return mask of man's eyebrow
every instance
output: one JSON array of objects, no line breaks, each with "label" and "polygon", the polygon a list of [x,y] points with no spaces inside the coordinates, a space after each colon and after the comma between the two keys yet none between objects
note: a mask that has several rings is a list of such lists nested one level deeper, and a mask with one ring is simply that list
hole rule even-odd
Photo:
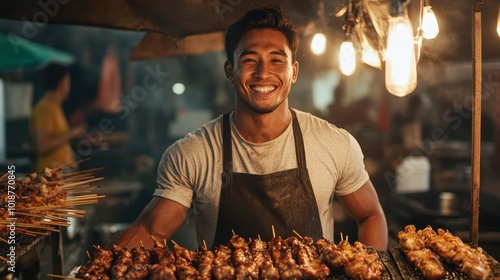
[{"label": "man's eyebrow", "polygon": [[244,57],[242,56],[253,54],[257,54],[257,52],[252,50],[245,50],[238,56],[240,57]]},{"label": "man's eyebrow", "polygon": [[[269,53],[271,54],[279,55],[281,56],[288,57],[286,52],[282,50],[274,50]],[[239,57],[242,57],[246,55],[253,55],[257,54],[257,52],[252,50],[246,50],[242,52]]]}]

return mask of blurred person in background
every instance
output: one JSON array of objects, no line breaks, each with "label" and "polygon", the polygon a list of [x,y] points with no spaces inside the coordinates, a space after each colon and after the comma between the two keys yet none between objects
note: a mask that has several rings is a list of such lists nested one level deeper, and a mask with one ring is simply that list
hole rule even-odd
[{"label": "blurred person in background", "polygon": [[63,168],[67,167],[77,169],[75,157],[74,153],[70,145],[70,141],[81,136],[85,129],[85,125],[81,125],[70,128],[62,107],[62,105],[69,95],[71,84],[69,70],[63,66],[53,64],[48,66],[45,70],[46,79],[45,80],[45,94],[37,103],[34,107],[30,119],[30,133],[33,139],[36,153],[36,172],[42,172],[45,167],[52,168]]}]

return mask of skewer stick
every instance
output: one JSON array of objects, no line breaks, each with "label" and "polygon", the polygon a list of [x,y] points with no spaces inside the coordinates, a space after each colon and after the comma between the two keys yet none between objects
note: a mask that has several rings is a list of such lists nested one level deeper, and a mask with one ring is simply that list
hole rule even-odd
[{"label": "skewer stick", "polygon": [[103,179],[103,177],[99,177],[91,179],[78,182],[67,184],[65,184],[61,187],[66,188],[72,186],[82,185],[85,184],[92,182],[98,181]]},{"label": "skewer stick", "polygon": [[205,250],[208,250],[208,248],[205,240],[203,240],[203,243]]},{"label": "skewer stick", "polygon": [[340,231],[340,237],[342,242],[344,240],[343,235],[342,231],[341,233]]},{"label": "skewer stick", "polygon": [[258,233],[258,237],[259,241],[262,241],[260,235]]},{"label": "skewer stick", "polygon": [[274,239],[276,237],[275,232],[274,225],[272,225],[272,235]]},{"label": "skewer stick", "polygon": [[92,259],[90,254],[88,250],[87,249],[86,253],[89,259],[90,262]]},{"label": "skewer stick", "polygon": [[82,280],[79,278],[72,277],[60,275],[51,274],[47,274],[48,277],[50,277],[62,279],[77,280]]},{"label": "skewer stick", "polygon": [[180,246],[173,240],[170,241],[176,246]]},{"label": "skewer stick", "polygon": [[68,209],[62,208],[60,209],[55,209],[55,212],[73,212],[77,214],[86,214],[86,210],[78,209]]},{"label": "skewer stick", "polygon": [[144,245],[141,239],[140,243],[143,248],[144,246]]},{"label": "skewer stick", "polygon": [[233,236],[236,235],[234,230],[232,228],[231,230],[233,234]]},{"label": "skewer stick", "polygon": [[44,235],[48,236],[49,234],[48,232],[44,232],[34,231],[24,229],[20,229],[23,234],[25,234],[33,236],[40,235]]},{"label": "skewer stick", "polygon": [[5,239],[0,237],[0,241],[4,242],[4,243],[8,244],[8,241]]},{"label": "skewer stick", "polygon": [[294,233],[295,234],[301,239],[303,239],[303,238],[297,231],[293,230],[292,230]]},{"label": "skewer stick", "polygon": [[1,260],[7,263],[8,261],[8,259],[4,258],[6,257],[0,256],[0,260]]},{"label": "skewer stick", "polygon": [[25,230],[18,228],[16,230],[17,232],[22,233],[29,236],[35,237],[37,235],[31,232],[32,231]]},{"label": "skewer stick", "polygon": [[3,174],[0,178],[0,182],[1,181],[8,176],[9,173],[7,173]]},{"label": "skewer stick", "polygon": [[81,195],[77,196],[69,197],[66,198],[66,201],[70,200],[83,200],[87,199],[104,198],[105,196],[106,195],[89,194],[87,195]]},{"label": "skewer stick", "polygon": [[101,171],[105,168],[103,167],[99,167],[95,168],[89,169],[84,170],[76,171],[65,173],[62,174],[63,177],[69,177],[81,174],[88,173],[96,173],[94,172],[98,171],[96,172]]}]

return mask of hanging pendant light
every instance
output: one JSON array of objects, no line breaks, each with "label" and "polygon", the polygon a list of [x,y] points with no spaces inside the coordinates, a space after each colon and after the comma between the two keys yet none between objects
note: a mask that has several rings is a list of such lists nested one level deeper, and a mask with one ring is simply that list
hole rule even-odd
[{"label": "hanging pendant light", "polygon": [[425,4],[423,8],[422,21],[422,25],[423,37],[426,39],[434,39],[439,33],[439,26],[437,21],[436,16],[430,4],[430,0],[425,0]]},{"label": "hanging pendant light", "polygon": [[415,51],[414,37],[412,25],[407,15],[406,9],[403,0],[392,0],[391,17],[389,21],[388,37],[387,41],[385,69],[385,81],[387,90],[393,95],[402,97],[411,93],[416,88],[417,82],[416,60]]},{"label": "hanging pendant light", "polygon": [[349,0],[344,24],[343,27],[345,31],[345,41],[341,45],[339,53],[339,68],[341,73],[347,76],[351,75],[355,72],[356,68],[356,54],[353,43],[352,38],[352,31],[355,24],[354,9],[352,0]]}]

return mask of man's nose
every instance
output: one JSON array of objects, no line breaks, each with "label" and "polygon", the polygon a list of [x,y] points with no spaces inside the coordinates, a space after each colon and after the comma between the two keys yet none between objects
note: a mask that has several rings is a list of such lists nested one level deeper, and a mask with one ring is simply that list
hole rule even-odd
[{"label": "man's nose", "polygon": [[264,79],[270,76],[270,66],[267,62],[263,61],[259,61],[256,66],[254,73],[254,76],[259,78]]}]

